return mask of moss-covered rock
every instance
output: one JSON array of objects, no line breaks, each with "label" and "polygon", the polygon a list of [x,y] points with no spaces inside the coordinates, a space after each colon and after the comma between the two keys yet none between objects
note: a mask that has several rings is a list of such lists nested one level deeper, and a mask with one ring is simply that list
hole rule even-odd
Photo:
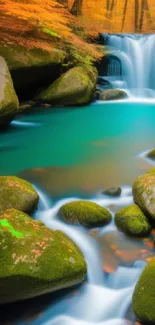
[{"label": "moss-covered rock", "polygon": [[149,234],[151,230],[151,226],[148,221],[148,220],[144,214],[139,207],[135,204],[132,205],[127,207],[126,207],[118,211],[115,216],[115,223],[116,225],[119,229],[120,230],[126,234],[132,236],[139,236],[143,237],[148,235]]},{"label": "moss-covered rock", "polygon": [[40,49],[33,49],[29,50],[19,45],[7,45],[0,42],[0,55],[4,57],[7,63],[11,73],[14,84],[15,89],[19,97],[20,98],[31,99],[34,95],[38,88],[49,84],[59,77],[61,71],[62,63],[65,57],[65,53],[61,50],[55,48],[51,48],[51,50],[47,51]]},{"label": "moss-covered rock", "polygon": [[102,207],[95,203],[89,201],[85,201],[79,200],[81,201],[76,201],[63,205],[60,209],[60,216],[68,223],[78,224],[78,223],[90,228],[94,227],[104,226],[111,222],[112,217],[110,212],[106,209]]},{"label": "moss-covered rock", "polygon": [[147,216],[151,219],[155,220],[155,168],[153,168],[146,173],[138,177],[135,181],[133,185],[133,195],[135,203],[140,207]]},{"label": "moss-covered rock", "polygon": [[124,99],[128,97],[126,92],[118,89],[108,89],[110,90],[105,90],[104,92],[100,94],[100,98],[99,99],[104,101],[113,100],[119,100]]},{"label": "moss-covered rock", "polygon": [[85,69],[80,66],[71,69],[64,74],[60,76],[57,80],[46,89],[40,92],[34,99],[37,100],[56,105],[81,105],[89,103],[93,98],[95,90],[96,83],[97,77],[97,73],[95,69],[89,70]]},{"label": "moss-covered rock", "polygon": [[8,69],[7,65],[5,61],[1,56],[0,59],[0,126],[1,128],[7,126],[11,121],[17,112],[19,105],[18,99],[16,94],[14,88],[10,73]]},{"label": "moss-covered rock", "polygon": [[147,157],[153,160],[155,160],[155,149],[153,149],[147,153]]},{"label": "moss-covered rock", "polygon": [[110,187],[106,189],[101,193],[105,195],[115,197],[113,196],[117,197],[115,196],[120,196],[122,191],[120,187]]},{"label": "moss-covered rock", "polygon": [[25,299],[43,294],[74,285],[82,281],[86,274],[86,264],[82,254],[78,248],[66,235],[59,231],[54,231],[49,229],[41,222],[35,221],[22,212],[15,209],[9,209],[4,212],[4,214],[0,215],[0,299],[0,303],[12,302]]},{"label": "moss-covered rock", "polygon": [[30,183],[20,178],[13,176],[0,176],[0,213],[6,210],[6,209],[15,208],[22,211],[27,212],[31,212],[36,206],[38,202],[39,197],[37,192],[36,191]]},{"label": "moss-covered rock", "polygon": [[153,324],[155,324],[155,272],[155,258],[153,258],[147,265],[144,269],[139,279],[133,294],[132,302],[133,310],[140,321]]}]

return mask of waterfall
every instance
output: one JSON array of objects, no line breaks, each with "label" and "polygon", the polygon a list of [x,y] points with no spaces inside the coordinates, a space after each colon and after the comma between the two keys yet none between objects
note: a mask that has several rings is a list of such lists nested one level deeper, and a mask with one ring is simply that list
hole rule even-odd
[{"label": "waterfall", "polygon": [[[155,46],[155,35],[131,35],[127,34],[113,35],[104,35],[103,33],[104,45],[109,53],[107,57],[108,59],[108,65],[106,73],[101,77],[110,83],[115,88],[125,89],[131,97],[155,98],[155,60],[154,56]],[[118,67],[118,59],[120,63],[120,72],[118,76],[118,68],[116,69],[114,62],[117,62]]]}]

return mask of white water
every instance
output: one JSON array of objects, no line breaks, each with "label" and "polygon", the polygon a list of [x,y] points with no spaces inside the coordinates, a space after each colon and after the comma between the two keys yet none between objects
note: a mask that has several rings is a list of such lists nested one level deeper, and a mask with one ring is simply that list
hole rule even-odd
[{"label": "white water", "polygon": [[133,97],[150,98],[155,98],[155,55],[154,57],[155,49],[155,35],[106,35],[106,44],[109,48],[112,54],[117,57],[121,61],[122,67],[122,76],[118,76],[113,78],[112,83],[115,88],[123,88],[127,90],[129,96]]},{"label": "white water", "polygon": [[[80,288],[80,294],[72,296],[68,306],[64,307],[65,302],[62,299],[49,308],[46,318],[39,324],[44,325],[123,325],[132,324],[132,322],[123,319],[131,303],[131,299],[135,284],[145,264],[144,262],[135,263],[132,267],[118,267],[117,271],[109,276],[107,280],[102,269],[100,253],[99,247],[95,240],[88,233],[83,227],[68,225],[58,219],[57,214],[61,206],[65,203],[80,199],[78,198],[63,199],[59,201],[51,208],[50,200],[44,193],[39,190],[40,201],[40,208],[36,216],[36,218],[43,221],[49,228],[60,230],[67,234],[79,247],[83,253],[88,267],[88,280],[86,284]],[[120,206],[132,203],[132,192],[130,187],[124,185],[120,198],[108,198],[100,194],[91,199],[97,203],[108,208],[112,204]],[[99,236],[104,236],[107,232],[116,230],[114,223],[113,221],[109,226],[100,229]]]}]

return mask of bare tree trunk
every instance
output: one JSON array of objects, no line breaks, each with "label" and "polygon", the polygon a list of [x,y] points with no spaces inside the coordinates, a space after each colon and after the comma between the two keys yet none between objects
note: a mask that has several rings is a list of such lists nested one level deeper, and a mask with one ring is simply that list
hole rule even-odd
[{"label": "bare tree trunk", "polygon": [[121,32],[123,32],[124,27],[125,23],[126,13],[127,12],[128,0],[125,0],[125,3],[123,13],[122,25]]},{"label": "bare tree trunk", "polygon": [[135,0],[135,32],[138,32],[139,26],[139,0]]},{"label": "bare tree trunk", "polygon": [[75,0],[71,9],[71,13],[76,16],[78,16],[82,15],[82,10],[83,0]]},{"label": "bare tree trunk", "polygon": [[145,0],[142,0],[141,11],[139,23],[138,31],[141,32],[143,27],[144,17],[145,2]]}]

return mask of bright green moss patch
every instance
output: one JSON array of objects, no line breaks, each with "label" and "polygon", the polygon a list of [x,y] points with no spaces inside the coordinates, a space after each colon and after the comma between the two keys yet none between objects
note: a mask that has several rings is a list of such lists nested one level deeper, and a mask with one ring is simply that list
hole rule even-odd
[{"label": "bright green moss patch", "polygon": [[[8,232],[9,232],[14,236],[17,238],[23,237],[23,234],[20,232],[14,229],[10,223],[9,223],[7,219],[1,219],[0,222],[0,226],[5,227],[7,228]],[[3,231],[1,228],[0,231]]]},{"label": "bright green moss patch", "polygon": [[132,205],[127,207],[126,207],[118,211],[115,216],[115,223],[116,225],[120,230],[128,235],[135,236],[146,236],[150,233],[151,229],[151,225],[150,225],[148,220],[144,214],[139,207],[135,204]]},{"label": "bright green moss patch", "polygon": [[147,264],[139,279],[134,292],[133,295],[132,303],[133,309],[137,317],[143,322],[151,322],[151,324],[155,324],[155,258],[153,258],[153,260]]},{"label": "bright green moss patch", "polygon": [[81,201],[76,201],[63,205],[60,210],[60,215],[66,222],[75,224],[78,223],[90,228],[93,227],[104,226],[108,224],[111,221],[112,217],[110,212],[106,209],[102,207],[95,203],[87,201]]},{"label": "bright green moss patch", "polygon": [[31,184],[28,182],[20,178],[13,176],[0,176],[0,212],[2,212],[9,208],[15,208],[22,211],[27,212],[31,212],[36,206],[39,198],[38,194]]},{"label": "bright green moss patch", "polygon": [[82,254],[77,246],[64,234],[60,231],[54,231],[48,228],[41,222],[36,221],[32,219],[24,213],[15,209],[8,209],[0,217],[0,303],[12,302],[15,301],[25,299],[63,288],[68,287],[81,282],[84,278],[86,274],[86,264]]}]

